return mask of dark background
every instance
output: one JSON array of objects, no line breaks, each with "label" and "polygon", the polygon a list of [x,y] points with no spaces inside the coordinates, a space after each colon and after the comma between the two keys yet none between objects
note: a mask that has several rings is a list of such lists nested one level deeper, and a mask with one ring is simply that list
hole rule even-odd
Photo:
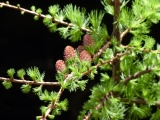
[{"label": "dark background", "polygon": [[[63,50],[66,45],[72,45],[73,47],[77,47],[79,43],[72,43],[68,40],[65,40],[61,38],[58,33],[50,33],[47,27],[45,27],[43,23],[41,18],[37,21],[34,20],[32,15],[26,13],[23,15],[20,14],[20,11],[9,8],[3,7],[0,11],[0,76],[7,77],[6,73],[7,69],[11,68],[15,68],[17,70],[23,68],[27,68],[33,66],[38,66],[41,72],[45,71],[46,75],[45,77],[45,81],[55,81],[55,62],[59,59],[63,59]],[[40,99],[32,93],[27,94],[23,94],[20,90],[21,85],[13,84],[13,87],[9,90],[6,91],[4,87],[0,83],[0,116],[6,120],[17,120],[21,119],[26,120],[35,120],[35,116],[41,115],[39,108],[44,103],[38,100]],[[29,0],[25,1],[21,0],[10,0],[10,4],[16,5],[18,3],[23,7],[29,9],[33,4],[38,8],[42,8],[43,14],[47,14],[48,7],[51,5],[58,4],[63,8],[64,5],[71,3],[78,6],[85,7],[88,13],[93,9],[104,9],[99,0],[38,0]],[[90,88],[96,83],[92,81],[87,85],[86,93],[80,91],[71,93],[67,91],[62,95],[62,98],[69,97],[69,111],[64,113],[60,116],[55,118],[58,120],[76,120],[79,112],[84,101],[86,101],[90,92]],[[158,41],[160,36],[159,33],[160,24],[152,26],[153,32],[150,34]],[[104,17],[104,21],[107,25],[110,34],[111,33],[112,27],[112,18],[109,14]],[[51,90],[56,90],[60,87],[46,87],[44,88]],[[6,1],[0,0],[2,2]]]}]

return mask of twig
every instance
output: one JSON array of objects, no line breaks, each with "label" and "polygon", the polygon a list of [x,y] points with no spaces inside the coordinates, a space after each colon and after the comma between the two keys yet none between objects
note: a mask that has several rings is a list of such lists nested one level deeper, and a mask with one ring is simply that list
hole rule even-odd
[{"label": "twig", "polygon": [[[133,99],[131,102],[138,104],[141,104],[146,105],[147,103],[147,101],[143,99],[140,99],[136,98],[138,99]],[[155,104],[156,107],[160,108],[160,101],[156,101]],[[121,101],[124,102],[129,102],[130,100],[125,99],[127,98],[122,98]]]},{"label": "twig", "polygon": [[148,68],[145,70],[137,72],[132,75],[129,75],[128,77],[121,81],[121,82],[126,83],[127,83],[131,80],[139,77],[142,75],[149,73],[156,68]]},{"label": "twig", "polygon": [[[42,18],[47,18],[47,16],[43,14],[38,14],[37,12],[26,9],[19,6],[17,6],[9,4],[2,2],[0,2],[0,7],[7,7],[18,10],[22,12],[31,14]],[[56,23],[68,26],[72,27],[75,26],[74,24],[63,21],[56,19],[53,18],[53,17],[49,18],[53,20],[51,21],[54,21]],[[80,28],[80,30],[88,32],[91,32],[91,30],[86,28]]]},{"label": "twig", "polygon": [[[127,52],[126,52],[118,54],[114,57],[109,60],[102,62],[98,63],[96,66],[93,67],[96,68],[96,69],[103,65],[108,63],[112,63],[114,60],[123,56],[130,53],[129,51]],[[93,69],[89,69],[89,70],[83,73],[82,76],[89,74],[92,70]]]},{"label": "twig", "polygon": [[146,53],[150,52],[154,52],[158,54],[160,54],[160,52],[157,50],[148,50],[144,48],[138,48],[140,49],[133,47],[129,46],[125,45],[127,46],[121,44],[120,46],[124,48],[129,49],[139,50],[144,52],[148,52]]},{"label": "twig", "polygon": [[[100,104],[98,104],[95,108],[95,110],[97,110],[101,108],[104,104],[105,100],[107,100],[112,96],[112,92],[108,92],[101,100]],[[83,120],[89,120],[92,116],[92,114],[90,113],[86,115]]]},{"label": "twig", "polygon": [[97,58],[99,56],[108,48],[109,48],[109,47],[111,44],[111,42],[107,42],[101,49],[100,48],[98,52],[94,54],[93,59]]},{"label": "twig", "polygon": [[[64,90],[61,86],[61,88],[59,90],[56,100],[51,103],[48,107],[45,113],[42,117],[41,120],[46,120],[46,119],[49,115],[53,108],[56,107],[57,103],[58,103],[61,96]],[[72,78],[74,74],[72,73],[70,73],[66,78],[64,81],[65,84],[67,81],[68,80],[72,79]]]},{"label": "twig", "polygon": [[39,82],[27,80],[15,79],[8,78],[2,77],[0,77],[0,81],[6,81],[11,82],[24,84],[37,85],[43,85],[56,86],[60,86],[60,83],[58,82]]},{"label": "twig", "polygon": [[120,34],[120,42],[122,42],[123,38],[130,30],[129,28],[127,29]]}]

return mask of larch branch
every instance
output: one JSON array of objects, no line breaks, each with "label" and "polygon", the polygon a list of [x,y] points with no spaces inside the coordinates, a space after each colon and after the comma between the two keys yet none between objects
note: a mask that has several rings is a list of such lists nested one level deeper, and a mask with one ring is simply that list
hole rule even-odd
[{"label": "larch branch", "polygon": [[[43,14],[40,14],[34,11],[23,8],[22,7],[9,4],[8,3],[0,2],[0,7],[7,7],[18,10],[22,12],[31,14],[42,18],[47,18],[47,16]],[[54,19],[53,17],[49,18],[52,19],[53,22],[64,25],[72,27],[75,26],[74,24],[63,21],[57,20],[59,19]],[[88,32],[91,32],[91,30],[86,28],[80,28],[80,30]]]},{"label": "larch branch", "polygon": [[[62,94],[64,90],[61,86],[61,88],[59,90],[56,100],[52,102],[51,103],[48,107],[45,113],[42,117],[41,120],[46,120],[46,119],[49,115],[52,110],[53,109],[54,109],[59,101]],[[72,79],[72,78],[74,74],[72,73],[71,73],[65,78],[64,82],[65,84],[68,80]]]},{"label": "larch branch", "polygon": [[[108,92],[101,100],[99,104],[94,108],[96,110],[100,109],[104,104],[105,101],[109,99],[112,95],[112,92]],[[88,120],[92,117],[92,113],[88,113],[84,118],[83,120]]]},{"label": "larch branch", "polygon": [[128,76],[128,77],[121,81],[122,82],[127,83],[131,80],[139,77],[145,74],[149,73],[155,69],[156,68],[147,68],[146,70],[140,71]]},{"label": "larch branch", "polygon": [[130,50],[134,49],[132,50],[139,50],[143,52],[149,53],[150,52],[154,52],[158,54],[160,54],[160,51],[158,50],[148,50],[144,48],[140,48],[138,49],[138,48],[126,45],[122,45],[122,43],[120,46],[126,49],[132,49]]},{"label": "larch branch", "polygon": [[18,79],[14,79],[10,78],[0,77],[0,81],[5,81],[17,83],[24,84],[37,85],[42,85],[55,86],[60,86],[60,83],[58,82],[39,82],[27,80]]}]

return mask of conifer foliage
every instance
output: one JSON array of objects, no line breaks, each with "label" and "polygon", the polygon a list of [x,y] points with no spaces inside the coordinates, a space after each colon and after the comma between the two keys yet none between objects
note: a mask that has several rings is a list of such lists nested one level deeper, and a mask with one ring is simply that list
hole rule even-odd
[{"label": "conifer foliage", "polygon": [[[45,77],[45,73],[40,73],[38,67],[31,67],[26,70],[22,69],[16,71],[14,68],[8,69],[7,73],[9,78],[0,77],[0,79],[5,89],[9,89],[13,87],[12,82],[22,84],[21,89],[23,93],[34,92],[40,99],[42,101],[46,102],[46,106],[40,106],[41,114],[36,117],[39,120],[54,119],[57,115],[61,115],[62,111],[67,111],[69,102],[67,99],[60,99],[64,91],[68,90],[71,92],[75,92],[79,89],[85,91],[88,81],[95,80],[95,76],[98,74],[100,76],[98,80],[96,77],[97,82],[91,90],[91,94],[88,100],[84,104],[77,119],[80,120],[89,120],[93,119],[98,120],[121,120],[125,119],[130,120],[138,120],[148,118],[152,120],[160,120],[160,80],[159,82],[160,74],[160,46],[153,37],[150,36],[151,28],[153,24],[158,24],[160,20],[160,0],[101,0],[100,2],[105,7],[101,10],[92,10],[90,13],[86,13],[86,9],[71,4],[65,5],[63,9],[58,5],[53,5],[49,6],[47,15],[45,15],[40,8],[36,8],[36,6],[31,6],[31,9],[25,9],[18,4],[16,5],[12,5],[7,2],[0,2],[0,8],[6,7],[19,10],[23,14],[32,14],[35,20],[42,19],[45,26],[53,33],[58,32],[62,37],[62,39],[67,39],[73,42],[77,42],[81,41],[81,44],[76,48],[68,45],[64,48],[64,52],[62,55],[64,59],[56,61],[55,68],[57,72],[55,75],[57,82],[48,82],[44,81]],[[113,16],[113,30],[110,35],[108,33],[106,24],[102,22],[104,17],[107,13]],[[42,89],[44,85],[59,86],[59,91],[50,91]],[[122,44],[124,41],[124,37],[128,34],[132,34],[127,45]],[[25,80],[25,75],[29,76],[30,80]],[[127,7],[129,1],[131,3],[131,7]],[[36,87],[31,85],[36,85]]]}]

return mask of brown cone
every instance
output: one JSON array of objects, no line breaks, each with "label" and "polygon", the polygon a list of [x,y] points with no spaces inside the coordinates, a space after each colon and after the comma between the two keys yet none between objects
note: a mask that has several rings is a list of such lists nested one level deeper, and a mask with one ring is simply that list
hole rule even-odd
[{"label": "brown cone", "polygon": [[76,55],[75,52],[74,48],[71,46],[66,46],[66,48],[64,50],[64,59],[67,60],[71,58],[75,58]]},{"label": "brown cone", "polygon": [[94,44],[94,40],[92,38],[89,34],[85,34],[87,35],[84,35],[83,40],[83,46],[86,46],[84,47],[89,46]]},{"label": "brown cone", "polygon": [[90,53],[85,50],[83,50],[80,54],[79,56],[80,60],[88,61],[91,62],[92,60]]},{"label": "brown cone", "polygon": [[60,71],[63,72],[66,68],[65,62],[62,60],[57,60],[56,65],[55,63],[56,71]]}]

